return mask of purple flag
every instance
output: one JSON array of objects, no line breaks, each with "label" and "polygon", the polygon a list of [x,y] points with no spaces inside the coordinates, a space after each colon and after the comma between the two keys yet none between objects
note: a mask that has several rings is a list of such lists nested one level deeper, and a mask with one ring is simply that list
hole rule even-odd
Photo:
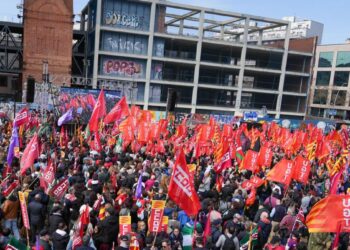
[{"label": "purple flag", "polygon": [[35,249],[38,250],[40,250],[40,238],[38,234],[36,237],[36,245]]},{"label": "purple flag", "polygon": [[18,133],[17,128],[15,125],[12,130],[12,134],[8,151],[7,160],[8,166],[11,166],[13,159],[13,158],[15,155],[15,151],[16,147],[18,150],[19,146]]},{"label": "purple flag", "polygon": [[60,126],[64,124],[69,122],[69,121],[73,120],[73,108],[70,108],[67,112],[62,115],[58,120],[58,126]]},{"label": "purple flag", "polygon": [[141,198],[142,196],[142,172],[139,177],[136,189],[136,191],[135,195],[137,199]]}]

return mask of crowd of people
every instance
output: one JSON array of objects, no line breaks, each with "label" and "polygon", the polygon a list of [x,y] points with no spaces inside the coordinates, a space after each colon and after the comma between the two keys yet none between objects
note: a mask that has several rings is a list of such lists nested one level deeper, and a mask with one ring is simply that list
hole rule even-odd
[{"label": "crowd of people", "polygon": [[[285,152],[282,146],[275,143],[271,147],[273,151],[271,167],[261,167],[254,172],[240,168],[238,159],[232,158],[230,167],[219,173],[215,170],[215,152],[202,154],[198,157],[193,157],[195,147],[186,153],[186,164],[194,164],[193,175],[193,184],[200,200],[201,208],[196,216],[188,216],[168,195],[169,184],[176,159],[179,140],[170,140],[177,132],[176,125],[167,135],[162,135],[164,150],[150,151],[145,143],[136,149],[129,145],[122,147],[116,146],[121,136],[102,132],[100,140],[103,149],[98,152],[91,145],[89,137],[72,125],[62,125],[71,128],[72,133],[65,133],[64,143],[59,128],[53,129],[57,122],[52,118],[50,133],[40,133],[40,155],[33,165],[21,174],[20,155],[8,165],[6,159],[11,140],[12,121],[2,121],[0,129],[0,165],[2,173],[0,249],[4,249],[13,240],[29,245],[35,249],[52,250],[80,250],[141,249],[150,250],[159,249],[170,250],[191,249],[202,250],[206,249],[223,250],[235,249],[302,250],[331,249],[335,236],[331,233],[309,233],[304,221],[314,204],[327,195],[330,189],[329,169],[324,161],[320,161],[317,157],[310,159],[311,165],[308,181],[304,184],[293,180],[289,186],[266,180],[267,174],[284,156],[293,161],[305,149],[303,145],[296,153]],[[148,232],[152,200],[165,200],[164,216],[168,217],[167,227],[159,233]],[[44,184],[41,178],[48,166],[54,166],[54,185],[68,177],[69,186],[65,194],[58,198],[51,194],[53,186]],[[30,229],[25,229],[18,192],[23,192],[27,206]],[[119,220],[120,216],[131,216],[131,232],[125,235],[120,234]],[[242,134],[242,150],[245,154],[249,148],[258,152],[263,144],[262,139],[257,149],[249,137]],[[252,197],[252,191],[245,187],[245,183],[253,177],[259,178],[265,182],[256,189],[256,195]],[[350,180],[346,169],[337,189],[337,193],[347,193],[350,186]],[[21,144],[18,151],[22,152],[33,136],[33,130],[25,130],[20,133]],[[337,249],[349,249],[349,233],[341,233]],[[190,140],[195,134],[196,129],[189,126],[181,141]],[[82,237],[77,245],[75,237],[77,231],[82,232]],[[19,183],[10,193],[6,192],[10,185],[15,182]],[[86,224],[80,223],[87,210],[89,217]],[[334,161],[342,155],[340,151],[331,155]],[[266,132],[264,139],[264,144],[272,140]],[[135,194],[141,184],[141,197],[137,198]],[[241,125],[231,125],[232,132],[237,130]],[[44,125],[39,122],[36,127],[37,132]],[[260,125],[253,129],[264,132]],[[272,125],[266,122],[267,127]]]}]

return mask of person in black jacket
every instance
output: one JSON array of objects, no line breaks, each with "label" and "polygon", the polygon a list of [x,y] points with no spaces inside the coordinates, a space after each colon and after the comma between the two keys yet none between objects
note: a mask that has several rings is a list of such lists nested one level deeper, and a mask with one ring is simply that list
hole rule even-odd
[{"label": "person in black jacket", "polygon": [[97,226],[98,230],[97,236],[96,234],[93,240],[99,242],[101,250],[102,249],[110,249],[112,246],[114,241],[116,241],[118,235],[119,225],[118,218],[115,214],[114,208],[111,207],[106,209],[105,215],[105,219],[99,222]]},{"label": "person in black jacket", "polygon": [[58,228],[53,232],[52,236],[53,250],[67,249],[66,248],[70,238],[67,232],[66,233],[67,228],[65,224],[61,222],[60,224],[59,222]]},{"label": "person in black jacket", "polygon": [[178,227],[174,227],[173,231],[170,233],[169,238],[172,250],[173,249],[179,249],[180,246],[182,246],[183,240],[183,238],[182,233],[181,233],[179,228]]},{"label": "person in black jacket", "polygon": [[63,216],[61,207],[57,206],[52,208],[51,213],[49,217],[49,233],[52,234],[57,229],[59,224],[65,222]]},{"label": "person in black jacket", "polygon": [[34,197],[34,200],[29,203],[28,208],[28,212],[31,230],[31,240],[34,244],[36,237],[43,228],[44,226],[45,216],[46,210],[44,206],[41,202],[41,195],[37,193]]},{"label": "person in black jacket", "polygon": [[259,222],[258,223],[258,242],[256,246],[257,249],[261,249],[266,243],[270,234],[272,226],[271,227],[271,223],[268,218],[269,217],[267,211],[266,213],[265,211],[261,213]]}]

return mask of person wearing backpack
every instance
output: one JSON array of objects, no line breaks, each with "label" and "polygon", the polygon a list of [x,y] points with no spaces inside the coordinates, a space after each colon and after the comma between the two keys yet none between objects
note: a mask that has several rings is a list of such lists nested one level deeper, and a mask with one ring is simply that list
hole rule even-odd
[{"label": "person wearing backpack", "polygon": [[228,224],[230,225],[227,225],[224,231],[224,234],[221,235],[215,245],[218,249],[223,250],[239,250],[240,247],[238,238],[235,235],[234,237],[235,228],[232,224]]}]

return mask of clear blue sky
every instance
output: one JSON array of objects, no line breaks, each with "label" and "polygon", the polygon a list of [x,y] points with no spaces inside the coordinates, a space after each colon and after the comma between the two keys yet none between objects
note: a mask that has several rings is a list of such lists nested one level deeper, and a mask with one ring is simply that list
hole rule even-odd
[{"label": "clear blue sky", "polygon": [[[350,7],[350,0],[172,0],[175,2],[204,6],[212,8],[221,9],[268,17],[281,18],[284,16],[292,16],[294,15],[302,18],[314,20],[324,24],[323,44],[343,43],[346,39],[350,37],[350,17],[349,13]],[[9,21],[15,20],[18,13],[16,8],[16,4],[20,3],[20,0],[1,0],[0,7],[0,18],[6,16]],[[82,7],[85,6],[88,0],[74,0],[74,12],[79,13]]]}]

